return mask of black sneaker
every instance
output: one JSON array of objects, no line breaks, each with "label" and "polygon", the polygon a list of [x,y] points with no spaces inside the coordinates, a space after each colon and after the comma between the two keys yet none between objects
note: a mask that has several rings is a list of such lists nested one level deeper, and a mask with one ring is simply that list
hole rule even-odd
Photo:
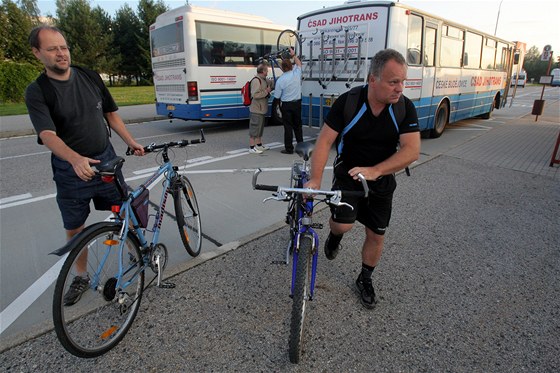
[{"label": "black sneaker", "polygon": [[63,298],[64,306],[70,306],[76,304],[80,299],[83,293],[88,289],[90,281],[89,277],[84,278],[80,276],[75,276],[71,285],[69,289]]},{"label": "black sneaker", "polygon": [[363,279],[361,273],[356,281],[356,285],[360,294],[361,298],[361,302],[363,306],[369,309],[375,308],[377,301],[374,289],[372,283],[372,279]]},{"label": "black sneaker", "polygon": [[325,242],[324,250],[325,252],[325,256],[330,260],[331,260],[335,259],[340,249],[340,242],[343,236],[344,235],[337,236],[333,234],[330,232]]}]

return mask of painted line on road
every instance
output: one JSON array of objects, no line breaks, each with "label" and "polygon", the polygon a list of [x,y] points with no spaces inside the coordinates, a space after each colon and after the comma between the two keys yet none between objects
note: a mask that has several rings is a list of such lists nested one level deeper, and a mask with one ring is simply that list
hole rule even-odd
[{"label": "painted line on road", "polygon": [[25,157],[37,155],[49,154],[52,152],[48,151],[45,151],[47,152],[40,152],[25,154],[23,155],[11,156],[0,158],[0,161],[13,159]]},{"label": "painted line on road", "polygon": [[33,196],[29,193],[24,194],[8,197],[2,198],[0,200],[0,205],[6,203],[17,201],[24,199],[30,198]]},{"label": "painted line on road", "polygon": [[47,195],[44,196],[36,197],[24,200],[12,202],[13,203],[2,204],[0,205],[0,209],[2,209],[11,207],[18,206],[43,200],[44,200],[56,197],[56,193]]},{"label": "painted line on road", "polygon": [[[158,167],[154,167],[135,171],[133,171],[133,174],[138,175],[143,175],[148,173],[152,173],[158,170],[159,166]],[[210,156],[202,156],[204,157],[200,157],[186,160],[188,161],[185,162],[189,164],[193,163],[196,163],[212,159],[214,158]]]},{"label": "painted line on road", "polygon": [[[216,158],[208,156],[196,158],[192,160],[197,159],[197,162],[193,163],[187,162],[189,164],[179,167],[179,170],[184,170],[189,168],[221,161],[235,158],[241,156],[247,155],[251,156],[253,155],[246,151],[238,154],[232,154],[225,156]],[[6,208],[13,207],[48,199],[55,197],[56,193],[48,195],[16,201],[9,203],[4,204],[0,204],[0,210]],[[146,177],[146,172],[142,174],[124,179],[126,181],[132,181],[144,178]],[[316,140],[316,137],[303,136],[304,141]],[[157,167],[150,169],[154,171],[147,171],[149,172],[153,172],[159,168]],[[5,198],[11,198],[10,196]],[[141,171],[148,170],[146,169]],[[206,160],[202,159],[205,158]]]},{"label": "painted line on road", "polygon": [[62,267],[68,255],[66,254],[20,295],[0,313],[0,334],[4,332],[7,328],[41,296],[57,278]]}]

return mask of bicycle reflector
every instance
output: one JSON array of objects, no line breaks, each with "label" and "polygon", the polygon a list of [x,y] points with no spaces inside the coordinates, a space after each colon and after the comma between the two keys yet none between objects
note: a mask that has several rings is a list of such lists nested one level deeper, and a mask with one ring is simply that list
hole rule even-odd
[{"label": "bicycle reflector", "polygon": [[115,213],[119,213],[120,211],[120,206],[118,205],[112,205],[111,208],[111,212]]},{"label": "bicycle reflector", "polygon": [[111,175],[105,175],[101,176],[101,178],[102,182],[109,183],[113,182],[115,178],[115,176]]}]

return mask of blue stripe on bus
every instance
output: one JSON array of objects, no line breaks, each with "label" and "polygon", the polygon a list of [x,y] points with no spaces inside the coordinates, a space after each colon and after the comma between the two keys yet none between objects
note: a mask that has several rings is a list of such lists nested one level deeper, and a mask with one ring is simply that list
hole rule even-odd
[{"label": "blue stripe on bus", "polygon": [[[484,114],[488,112],[493,104],[496,91],[465,94],[461,94],[433,97],[428,97],[413,101],[417,111],[419,122],[419,126],[421,130],[427,130],[433,128],[434,116],[439,104],[444,98],[448,98],[451,103],[450,112],[450,123]],[[312,97],[312,125],[319,126],[320,97]],[[309,124],[309,104],[310,100],[308,96],[302,97],[302,120],[304,124]],[[327,116],[330,109],[328,106],[323,106],[324,110],[323,119]],[[500,89],[500,94],[503,95],[504,91]]]}]

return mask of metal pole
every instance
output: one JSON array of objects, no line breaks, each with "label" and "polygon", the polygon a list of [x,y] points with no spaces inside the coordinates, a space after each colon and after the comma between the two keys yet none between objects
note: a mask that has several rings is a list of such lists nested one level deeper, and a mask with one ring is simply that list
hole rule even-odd
[{"label": "metal pole", "polygon": [[[553,51],[551,51],[549,62],[546,75],[548,75],[550,74],[550,70],[553,59]],[[545,87],[547,85],[543,84],[540,100],[542,101],[543,99]],[[539,115],[537,114],[535,118],[535,123],[537,120]],[[543,105],[543,112],[544,110],[544,103]]]},{"label": "metal pole", "polygon": [[496,22],[494,34],[495,37],[496,35],[498,24],[500,13],[501,7],[503,0],[501,0],[499,6]]}]

